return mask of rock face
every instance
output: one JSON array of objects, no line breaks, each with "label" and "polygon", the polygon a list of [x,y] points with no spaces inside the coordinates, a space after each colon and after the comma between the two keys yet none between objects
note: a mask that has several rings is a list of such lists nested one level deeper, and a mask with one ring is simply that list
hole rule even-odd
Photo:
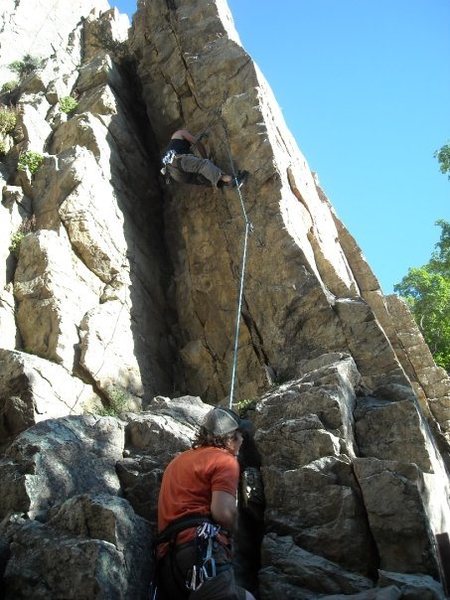
[{"label": "rock face", "polygon": [[0,547],[0,566],[4,562],[2,575],[6,598],[90,598],[147,599],[152,567],[152,529],[149,523],[155,523],[157,497],[161,474],[168,461],[176,452],[190,447],[196,430],[193,425],[212,407],[191,396],[172,400],[159,397],[153,402],[151,412],[124,415],[124,421],[112,417],[74,416],[51,419],[33,426],[19,435],[6,450],[0,466],[3,493],[0,502],[0,537],[4,545]]},{"label": "rock face", "polygon": [[149,525],[142,519],[136,516],[127,502],[118,498],[77,496],[64,503],[47,525],[34,521],[24,522],[12,536],[11,555],[5,574],[8,597],[21,598],[31,597],[40,599],[49,598],[145,598],[144,584],[149,582],[149,568],[148,557],[151,553]]},{"label": "rock face", "polygon": [[82,413],[86,408],[95,406],[95,401],[99,407],[101,402],[91,386],[84,384],[81,380],[73,378],[69,372],[59,365],[22,352],[0,349],[0,397],[4,399],[0,418],[0,433],[3,440],[24,430],[36,422],[52,417],[61,416],[70,413]]},{"label": "rock face", "polygon": [[124,444],[123,427],[114,419],[107,417],[99,418],[82,416],[42,422],[19,435],[7,449],[0,465],[4,488],[8,492],[2,496],[0,511],[2,518],[15,511],[43,518],[54,503],[60,502],[76,493],[118,493],[119,483],[115,470],[115,464],[122,454]]},{"label": "rock face", "polygon": [[[258,457],[250,466],[261,470],[265,491],[264,522],[258,521],[262,507],[243,518],[240,579],[262,598],[441,598],[443,570],[433,535],[450,531],[449,485],[450,383],[446,373],[437,368],[405,305],[397,297],[385,297],[351,234],[340,221],[289,132],[266,80],[241,45],[225,0],[145,0],[140,3],[132,24],[102,0],[56,1],[49,19],[47,3],[35,2],[33,19],[26,18],[27,0],[7,0],[0,10],[0,102],[14,113],[15,127],[0,133],[0,257],[5,268],[0,271],[0,453],[1,499],[0,569],[9,598],[145,598],[151,572],[150,549],[160,477],[171,456],[191,446],[198,422],[211,405],[229,400],[236,314],[243,247],[244,221],[237,190],[163,183],[158,160],[173,130],[182,126],[206,135],[208,151],[222,170],[246,169],[251,173],[241,196],[251,224],[240,327],[235,400],[252,400]],[[14,76],[8,66],[30,54],[40,66],[23,73],[16,83],[1,87]],[[22,165],[29,151],[38,153],[39,167]],[[261,558],[256,544],[243,539],[251,531],[261,543]]]},{"label": "rock face", "polygon": [[12,62],[21,60],[25,54],[29,53],[39,58],[45,58],[53,54],[60,45],[67,43],[67,39],[79,22],[93,10],[98,12],[107,10],[109,6],[107,0],[75,0],[69,4],[57,3],[49,10],[48,3],[43,0],[36,0],[33,4],[33,18],[30,18],[30,7],[25,1],[17,2],[13,0],[3,0],[0,16],[0,39],[1,55],[0,76],[3,82],[5,77],[12,78],[6,67]]},{"label": "rock face", "polygon": [[[22,78],[16,89],[4,96],[4,101],[15,102],[18,108],[14,138],[17,142],[5,157],[5,183],[20,183],[3,187],[3,205],[10,215],[10,225],[2,239],[2,252],[11,264],[5,278],[5,297],[1,313],[6,349],[20,349],[62,366],[75,377],[94,386],[106,404],[118,392],[125,395],[130,406],[140,407],[144,399],[169,389],[172,381],[173,347],[166,317],[165,282],[170,268],[165,258],[159,185],[153,174],[157,166],[151,157],[151,135],[139,129],[139,100],[132,95],[131,66],[119,66],[107,49],[124,50],[128,23],[113,10],[105,11],[98,20],[99,10],[93,10],[84,20],[80,12],[67,37],[42,64],[41,68]],[[18,155],[28,150],[43,153],[43,164],[35,174],[16,170]],[[76,102],[75,114],[62,112],[61,101],[70,96]],[[11,237],[19,232],[23,238],[14,257],[8,250]]]},{"label": "rock face", "polygon": [[[257,443],[263,458],[263,470],[266,498],[266,521],[268,529],[289,537],[302,548],[319,555],[349,570],[373,577],[375,567],[390,571],[436,575],[438,567],[433,556],[434,541],[429,532],[429,494],[437,494],[442,498],[441,519],[447,516],[446,491],[440,487],[440,474],[432,469],[433,448],[428,446],[419,413],[412,400],[405,406],[406,400],[375,400],[361,395],[359,374],[352,359],[344,355],[335,355],[302,364],[305,375],[263,397],[257,407]],[[383,425],[381,410],[389,413],[390,431],[388,437],[377,434],[376,424]],[[394,417],[405,409],[410,416]],[[425,477],[432,477],[426,484],[431,488],[426,492]]]}]

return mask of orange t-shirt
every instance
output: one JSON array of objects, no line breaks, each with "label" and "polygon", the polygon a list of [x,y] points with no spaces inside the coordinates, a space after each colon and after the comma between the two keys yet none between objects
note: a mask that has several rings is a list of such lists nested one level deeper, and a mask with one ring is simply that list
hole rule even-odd
[{"label": "orange t-shirt", "polygon": [[[193,514],[210,514],[210,506],[213,491],[223,491],[236,496],[239,477],[239,466],[236,457],[228,451],[222,448],[207,446],[188,450],[175,457],[168,465],[163,476],[158,503],[158,532],[163,531],[170,523],[176,519]],[[184,543],[194,538],[196,527],[178,533],[177,544]]]}]

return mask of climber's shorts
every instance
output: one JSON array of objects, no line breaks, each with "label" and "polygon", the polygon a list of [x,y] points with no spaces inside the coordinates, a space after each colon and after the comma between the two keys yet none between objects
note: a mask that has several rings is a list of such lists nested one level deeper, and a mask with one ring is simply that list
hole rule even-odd
[{"label": "climber's shorts", "polygon": [[188,573],[196,559],[196,551],[195,544],[184,544],[174,549],[172,555],[174,560],[171,561],[170,552],[163,558],[158,566],[159,574],[159,584],[163,590],[163,597],[169,599],[187,598],[191,600],[245,600],[246,595],[245,590],[236,584],[234,572],[225,548],[217,545],[213,553],[219,572],[215,577],[205,580],[201,587],[192,592],[186,591],[184,597],[179,586],[183,589]]},{"label": "climber's shorts", "polygon": [[199,158],[190,154],[185,154],[183,155],[178,155],[175,160],[176,167],[187,173],[199,174],[206,178],[213,186],[216,186],[222,175],[222,171],[213,163],[208,159]]}]

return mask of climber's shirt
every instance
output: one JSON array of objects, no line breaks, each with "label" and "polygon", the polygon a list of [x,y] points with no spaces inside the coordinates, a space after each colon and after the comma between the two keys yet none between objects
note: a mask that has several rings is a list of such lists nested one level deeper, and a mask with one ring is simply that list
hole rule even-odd
[{"label": "climber's shirt", "polygon": [[185,154],[191,153],[191,145],[186,139],[180,139],[174,138],[170,140],[165,153],[166,154],[172,150],[174,151],[176,155]]},{"label": "climber's shirt", "polygon": [[161,158],[161,161],[163,165],[162,173],[165,174],[165,169],[168,165],[172,165],[176,157],[182,155],[191,154],[191,145],[187,140],[183,139],[179,139],[173,138],[168,145],[164,153]]},{"label": "climber's shirt", "polygon": [[[168,598],[188,598],[193,590],[198,600],[226,600],[230,598],[244,600],[246,595],[245,590],[236,585],[232,563],[232,548],[230,535],[211,520],[211,494],[215,491],[223,491],[236,497],[239,478],[239,466],[236,456],[226,449],[209,446],[202,446],[184,452],[175,457],[167,467],[163,475],[158,504],[158,529],[160,542],[157,553],[158,560],[159,583]],[[203,535],[198,531],[212,524],[213,534],[208,543],[208,553],[204,549],[199,551],[199,539]],[[198,527],[198,520],[203,524]],[[174,536],[170,531],[177,531]]]},{"label": "climber's shirt", "polygon": [[[162,531],[174,521],[190,515],[202,515],[209,516],[212,495],[212,491],[223,491],[235,496],[239,479],[239,467],[237,459],[226,449],[208,446],[203,446],[185,451],[174,458],[165,470],[160,490],[158,506],[158,532]],[[179,533],[177,537],[177,544],[185,543],[194,539],[197,527],[192,527]]]}]

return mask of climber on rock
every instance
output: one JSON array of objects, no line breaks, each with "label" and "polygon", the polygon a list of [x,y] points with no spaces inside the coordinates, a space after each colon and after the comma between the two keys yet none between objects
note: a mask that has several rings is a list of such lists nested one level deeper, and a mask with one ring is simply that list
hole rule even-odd
[{"label": "climber on rock", "polygon": [[217,407],[207,413],[191,449],[177,455],[168,465],[163,475],[158,504],[157,575],[158,598],[166,600],[180,599],[199,600],[255,600],[253,595],[236,584],[232,563],[232,535],[236,527],[237,511],[237,489],[239,477],[239,468],[237,456],[243,440],[243,432],[248,426],[248,422],[240,419],[233,410]]},{"label": "climber on rock", "polygon": [[[207,185],[211,184],[215,187],[233,186],[241,184],[247,174],[246,172],[238,172],[236,177],[225,173],[210,160],[208,159],[206,150],[200,139],[194,137],[187,129],[179,129],[172,134],[170,142],[162,158],[163,167],[162,172],[167,173],[176,181],[183,183],[187,183],[203,185]],[[192,151],[193,146],[197,148],[201,157],[195,156]]]}]

